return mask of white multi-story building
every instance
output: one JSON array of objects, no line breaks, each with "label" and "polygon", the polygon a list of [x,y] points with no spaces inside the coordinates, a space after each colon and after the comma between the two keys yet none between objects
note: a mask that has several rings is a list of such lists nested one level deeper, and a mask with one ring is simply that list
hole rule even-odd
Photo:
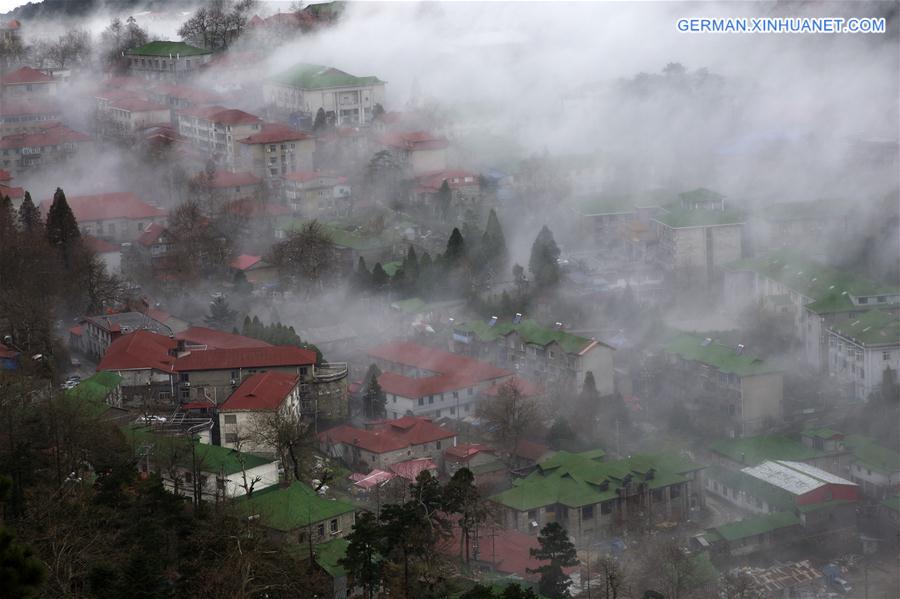
[{"label": "white multi-story building", "polygon": [[299,113],[314,118],[320,108],[339,126],[350,126],[368,123],[372,117],[372,112],[376,104],[383,104],[385,96],[385,83],[374,76],[358,77],[331,67],[301,63],[277,75],[264,84],[263,93],[266,103],[279,110],[291,113]]},{"label": "white multi-story building", "polygon": [[900,366],[900,317],[877,309],[868,311],[850,321],[845,321],[832,325],[827,331],[828,371],[847,391],[849,398],[856,400],[864,400],[881,385],[884,372],[889,368],[896,372]]},{"label": "white multi-story building", "polygon": [[190,140],[192,144],[212,158],[222,167],[235,172],[240,167],[238,142],[259,132],[262,128],[262,119],[244,111],[236,109],[228,109],[220,106],[183,109],[177,113],[178,132]]},{"label": "white multi-story building", "polygon": [[300,419],[300,376],[295,374],[275,371],[268,371],[250,375],[245,379],[219,408],[219,425],[222,436],[221,441],[222,446],[254,453],[275,454],[276,448],[263,442],[257,432],[267,426],[266,418],[279,414],[288,421]]},{"label": "white multi-story building", "polygon": [[129,62],[129,69],[132,75],[146,79],[180,82],[196,74],[200,67],[210,61],[213,55],[211,51],[198,48],[184,42],[166,41],[155,41],[127,51],[126,56]]}]

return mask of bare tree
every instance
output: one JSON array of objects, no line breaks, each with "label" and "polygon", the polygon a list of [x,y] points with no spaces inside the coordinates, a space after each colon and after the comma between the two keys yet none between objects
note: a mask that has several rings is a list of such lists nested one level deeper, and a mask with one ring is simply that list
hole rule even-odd
[{"label": "bare tree", "polygon": [[212,50],[223,50],[228,48],[244,31],[251,10],[255,4],[255,0],[209,0],[205,5],[200,7],[182,26],[178,33],[182,38],[196,45]]},{"label": "bare tree", "polygon": [[303,282],[308,297],[314,286],[322,288],[331,271],[336,268],[336,256],[331,236],[316,220],[304,225],[300,230],[292,232],[286,240],[273,247],[271,262],[276,265],[284,276],[296,282]]},{"label": "bare tree", "polygon": [[310,421],[303,420],[298,412],[290,411],[286,413],[274,412],[269,414],[256,416],[251,420],[248,435],[257,445],[272,447],[282,463],[289,467],[286,471],[289,479],[301,480],[305,462],[311,453],[315,440]]},{"label": "bare tree", "polygon": [[513,455],[518,444],[536,425],[540,415],[538,405],[533,399],[525,397],[515,384],[507,382],[500,387],[497,398],[480,403],[477,412],[478,416],[485,421],[492,433],[496,445],[509,455],[510,462],[514,460]]}]

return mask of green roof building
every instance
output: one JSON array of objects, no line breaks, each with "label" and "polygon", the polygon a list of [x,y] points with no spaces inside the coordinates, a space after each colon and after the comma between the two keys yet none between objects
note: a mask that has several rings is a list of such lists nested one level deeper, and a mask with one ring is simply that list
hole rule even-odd
[{"label": "green roof building", "polygon": [[126,414],[120,409],[122,404],[122,393],[120,385],[123,379],[120,375],[110,372],[99,372],[82,381],[75,387],[66,392],[67,396],[80,402],[86,414],[100,418],[104,418],[111,415],[111,412],[117,412],[111,417],[115,418],[119,413]]},{"label": "green roof building", "polygon": [[892,449],[880,445],[873,439],[860,435],[846,435],[843,442],[851,454],[851,462],[849,470],[849,478],[860,486],[862,493],[871,498],[880,499],[891,496],[900,488],[900,455],[896,448]]},{"label": "green roof building", "polygon": [[[326,498],[319,495],[309,486],[299,481],[294,481],[287,485],[276,485],[269,487],[235,503],[235,507],[239,514],[260,524],[277,536],[285,538],[302,545],[311,541],[316,544],[343,538],[350,533],[355,522],[355,507],[350,504]],[[331,566],[337,568],[337,558]],[[333,552],[338,553],[340,548],[336,546]]]},{"label": "green roof building", "polygon": [[374,76],[355,76],[332,67],[303,63],[299,63],[277,74],[265,83],[263,91],[266,102],[287,113],[299,113],[314,117],[321,108],[327,116],[332,117],[336,125],[351,126],[370,122],[374,105],[384,103],[384,90],[385,82]]},{"label": "green roof building", "polygon": [[489,361],[501,367],[517,371],[524,376],[543,381],[554,381],[580,389],[587,373],[592,371],[600,396],[609,395],[614,392],[613,369],[613,347],[599,340],[570,333],[558,326],[545,326],[534,320],[517,317],[512,320],[471,321],[452,326],[451,351]]},{"label": "green roof building", "polygon": [[622,523],[642,512],[650,525],[666,521],[679,520],[687,515],[692,502],[699,501],[702,494],[700,473],[703,467],[673,454],[638,454],[626,459],[607,462],[602,454],[596,452],[572,453],[561,451],[540,463],[528,477],[514,480],[511,488],[492,496],[490,500],[502,507],[506,527],[530,534],[536,534],[549,521],[559,522],[575,539],[586,540],[604,533],[614,523]]},{"label": "green roof building", "polygon": [[727,206],[723,195],[703,188],[680,194],[678,200],[664,207],[650,222],[659,242],[657,255],[660,266],[679,282],[686,286],[705,288],[719,280],[722,267],[742,257],[742,232],[745,215],[740,211]]},{"label": "green roof building", "polygon": [[865,400],[882,385],[885,372],[890,369],[896,374],[900,366],[900,318],[897,314],[873,309],[834,324],[827,330],[827,362],[829,372],[844,386],[849,397],[856,400]]},{"label": "green roof building", "polygon": [[180,41],[154,41],[126,51],[125,57],[128,62],[130,73],[134,76],[146,79],[174,82],[182,82],[196,75],[203,65],[207,64],[212,58],[212,52]]},{"label": "green roof building", "polygon": [[742,345],[727,346],[705,337],[687,333],[677,333],[662,348],[670,367],[667,379],[678,399],[682,401],[689,413],[704,422],[705,426],[717,429],[724,437],[753,435],[761,431],[772,421],[777,421],[782,414],[783,376],[779,369],[745,350]]},{"label": "green roof building", "polygon": [[784,435],[776,434],[764,434],[745,438],[727,439],[721,439],[710,444],[710,450],[729,465],[736,467],[754,466],[768,460],[785,460],[806,462],[815,465],[816,461],[826,457],[827,453]]}]

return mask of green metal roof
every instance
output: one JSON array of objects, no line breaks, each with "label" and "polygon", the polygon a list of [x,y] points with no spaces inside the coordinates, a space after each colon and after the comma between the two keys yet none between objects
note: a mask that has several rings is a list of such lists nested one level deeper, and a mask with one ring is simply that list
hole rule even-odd
[{"label": "green metal roof", "polygon": [[873,309],[851,320],[835,324],[831,328],[834,332],[863,345],[897,345],[900,341],[900,317],[879,310]]},{"label": "green metal roof", "polygon": [[543,326],[533,319],[526,319],[516,325],[511,321],[499,321],[493,327],[484,321],[472,321],[458,325],[453,330],[462,332],[473,333],[481,342],[492,342],[513,332],[518,333],[526,343],[538,345],[543,347],[553,342],[558,343],[566,353],[578,353],[588,347],[593,341],[587,338],[572,334],[565,331]]},{"label": "green metal roof", "polygon": [[844,440],[845,445],[860,464],[883,473],[890,474],[900,471],[900,452],[880,446],[871,438],[859,435],[847,435]]},{"label": "green metal roof", "polygon": [[196,47],[181,41],[154,41],[141,46],[127,51],[126,53],[130,55],[167,57],[183,56],[191,56],[211,54],[211,51]]},{"label": "green metal roof", "polygon": [[273,486],[254,493],[250,498],[242,498],[236,502],[235,506],[238,511],[247,517],[258,516],[260,523],[269,528],[286,532],[318,523],[343,514],[355,511],[355,507],[347,503],[326,499],[319,496],[310,486],[295,480],[287,487]]},{"label": "green metal roof", "polygon": [[674,228],[680,228],[734,224],[740,224],[744,222],[745,216],[743,212],[728,207],[724,210],[708,209],[689,209],[671,206],[662,213],[656,216],[656,220]]},{"label": "green metal roof", "polygon": [[400,261],[392,261],[392,262],[383,263],[382,267],[388,276],[393,277],[402,266],[404,264]]},{"label": "green metal roof", "polygon": [[374,76],[358,77],[331,67],[304,63],[299,63],[275,76],[271,79],[278,83],[300,89],[309,90],[348,87],[359,87],[385,83]]},{"label": "green metal roof", "polygon": [[66,391],[66,395],[81,402],[84,409],[92,416],[99,416],[106,412],[110,407],[106,402],[106,398],[115,390],[122,380],[121,376],[112,372],[99,372],[82,381],[74,388]]},{"label": "green metal roof", "polygon": [[771,204],[754,211],[756,216],[764,220],[769,221],[806,220],[826,217],[840,217],[849,214],[852,209],[852,205],[843,200],[829,199],[820,199],[803,202],[786,202]]},{"label": "green metal roof", "polygon": [[736,374],[740,377],[780,372],[777,368],[771,366],[761,359],[749,353],[737,354],[735,348],[712,342],[704,346],[704,338],[688,333],[680,333],[672,338],[664,347],[664,351],[677,355],[685,359],[703,363],[714,367],[723,373]]},{"label": "green metal roof", "polygon": [[726,197],[721,193],[702,187],[686,192],[682,192],[678,194],[679,199],[689,202],[716,202],[720,201]]},{"label": "green metal roof", "polygon": [[408,299],[395,302],[393,303],[400,311],[411,314],[421,313],[426,308],[428,304],[420,298],[410,298]]},{"label": "green metal roof", "polygon": [[576,212],[583,215],[614,214],[625,214],[634,212],[638,207],[651,207],[659,204],[653,197],[639,195],[622,195],[596,194],[573,198],[570,206]]},{"label": "green metal roof", "polygon": [[[195,448],[194,452],[201,471],[211,473],[222,473],[226,475],[232,475],[242,471],[241,459],[244,463],[243,468],[251,469],[274,461],[247,453],[240,454],[235,450],[219,446],[202,443],[198,440],[194,440]],[[149,444],[153,446],[156,454],[183,446],[183,451],[178,452],[177,464],[183,467],[192,468],[193,458],[189,445],[190,441],[185,436],[175,436],[152,432],[144,427],[130,425],[122,429],[129,442],[135,445],[142,444]]]},{"label": "green metal roof", "polygon": [[730,270],[745,270],[752,271],[778,282],[812,300],[805,308],[820,314],[857,310],[849,295],[864,296],[900,293],[900,289],[874,282],[858,275],[840,271],[822,264],[796,252],[784,250],[771,253],[760,257],[735,261],[726,267]]},{"label": "green metal roof", "polygon": [[783,435],[771,434],[743,438],[718,440],[710,444],[710,450],[747,466],[754,466],[768,460],[804,461],[826,455],[824,452],[805,446],[800,442]]},{"label": "green metal roof", "polygon": [[[802,431],[802,435],[809,437],[822,439],[823,440],[829,440],[836,436],[843,437],[843,433],[826,427],[822,427],[818,428],[809,428]],[[780,458],[783,459],[792,459],[790,458]]]},{"label": "green metal roof", "polygon": [[349,541],[342,538],[338,538],[315,546],[314,551],[316,562],[322,568],[334,579],[340,578],[346,575],[346,569],[337,562],[345,557]]},{"label": "green metal roof", "polygon": [[[624,478],[629,475],[636,481],[645,483],[652,489],[659,488],[688,481],[682,474],[703,467],[674,456],[655,454],[639,454],[626,459],[603,463],[595,450],[579,454],[561,451],[539,464],[536,470],[526,478],[514,480],[513,487],[491,497],[493,501],[519,511],[525,511],[559,503],[571,507],[591,505],[616,497],[616,489],[621,486]],[[654,470],[652,478],[648,478],[648,472]]]},{"label": "green metal roof", "polygon": [[712,529],[727,541],[732,541],[746,538],[801,524],[799,517],[792,512],[778,512],[726,524]]}]

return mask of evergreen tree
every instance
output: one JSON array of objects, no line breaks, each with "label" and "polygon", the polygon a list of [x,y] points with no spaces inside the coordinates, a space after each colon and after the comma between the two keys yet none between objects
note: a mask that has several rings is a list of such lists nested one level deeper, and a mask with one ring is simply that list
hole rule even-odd
[{"label": "evergreen tree", "polygon": [[481,502],[481,498],[472,473],[468,468],[463,467],[456,471],[446,485],[444,491],[445,511],[459,515],[458,524],[461,530],[460,541],[461,545],[464,549],[460,556],[468,564],[470,560],[470,533],[486,518],[487,513]]},{"label": "evergreen tree", "polygon": [[547,442],[554,450],[569,449],[568,444],[575,440],[575,434],[567,420],[561,417],[557,417],[552,424],[547,433]]},{"label": "evergreen tree", "polygon": [[204,322],[211,327],[223,330],[228,330],[233,324],[237,314],[234,310],[230,309],[228,302],[224,297],[218,295],[210,304],[210,314],[204,317]]},{"label": "evergreen tree", "polygon": [[527,280],[525,276],[525,272],[523,267],[519,264],[515,264],[512,269],[512,273],[514,282],[516,286],[518,292],[520,296],[524,294],[527,287]]},{"label": "evergreen tree", "polygon": [[560,251],[549,228],[545,225],[540,231],[533,244],[529,264],[529,270],[533,274],[536,285],[542,288],[554,285],[558,282],[560,275],[558,260]]},{"label": "evergreen tree", "polygon": [[326,129],[328,124],[326,114],[323,108],[321,106],[317,112],[314,120],[313,129],[314,132],[320,132]]},{"label": "evergreen tree", "polygon": [[348,544],[345,555],[338,563],[346,569],[350,589],[359,588],[363,590],[366,599],[372,599],[381,582],[384,564],[382,559],[384,531],[372,512],[362,512],[357,518],[352,531],[347,537]]},{"label": "evergreen tree", "polygon": [[42,225],[40,212],[33,202],[30,193],[26,190],[23,201],[19,209],[19,222],[22,230],[30,234],[36,233]]},{"label": "evergreen tree", "polygon": [[368,269],[364,258],[361,254],[358,259],[357,267],[353,274],[352,285],[358,291],[363,291],[372,287],[372,274]]},{"label": "evergreen tree", "polygon": [[64,266],[68,269],[73,261],[75,252],[80,244],[81,238],[75,217],[67,202],[64,192],[61,188],[57,188],[46,220],[47,238],[51,246],[58,249],[62,258]]},{"label": "evergreen tree", "polygon": [[365,417],[369,419],[383,418],[386,414],[386,396],[379,383],[378,378],[381,374],[380,370],[375,364],[371,364],[365,376],[365,389],[362,397]]},{"label": "evergreen tree", "polygon": [[487,224],[483,235],[481,245],[481,252],[483,264],[495,266],[498,271],[504,270],[509,258],[508,250],[503,232],[495,211],[491,208],[488,218]]},{"label": "evergreen tree", "polygon": [[551,522],[542,527],[538,540],[541,547],[530,549],[530,555],[538,560],[550,562],[528,572],[541,574],[538,588],[540,593],[551,599],[563,599],[569,597],[569,587],[572,582],[567,575],[563,572],[563,568],[574,566],[578,564],[577,554],[574,546],[569,539],[566,531],[558,522]]},{"label": "evergreen tree", "polygon": [[376,103],[372,110],[372,116],[373,120],[381,118],[385,114],[385,110],[380,103]]},{"label": "evergreen tree", "polygon": [[0,193],[0,235],[4,240],[11,238],[10,236],[14,234],[16,228],[14,211],[11,200],[8,196],[4,196]]},{"label": "evergreen tree", "polygon": [[442,183],[437,194],[437,206],[439,214],[443,220],[448,220],[452,198],[452,192],[446,179]]},{"label": "evergreen tree", "polygon": [[414,282],[418,278],[419,268],[419,263],[417,255],[413,246],[409,245],[406,257],[403,262],[403,269],[406,274],[408,279]]},{"label": "evergreen tree", "polygon": [[465,242],[461,233],[458,228],[454,228],[448,240],[446,250],[443,257],[448,269],[452,269],[462,264],[466,254]]},{"label": "evergreen tree", "polygon": [[252,322],[250,317],[248,313],[244,318],[241,331],[241,335],[249,337],[252,337],[251,331],[252,327]]},{"label": "evergreen tree", "polygon": [[[30,549],[17,542],[13,534],[4,527],[0,525],[0,588],[4,597],[37,597],[46,577],[46,569],[40,559],[34,555]],[[11,478],[5,477],[0,477],[0,501],[4,502],[9,499],[13,486]]]},{"label": "evergreen tree", "polygon": [[375,290],[379,291],[385,288],[389,281],[389,277],[383,268],[380,262],[377,262],[373,268],[372,273],[372,285]]}]

